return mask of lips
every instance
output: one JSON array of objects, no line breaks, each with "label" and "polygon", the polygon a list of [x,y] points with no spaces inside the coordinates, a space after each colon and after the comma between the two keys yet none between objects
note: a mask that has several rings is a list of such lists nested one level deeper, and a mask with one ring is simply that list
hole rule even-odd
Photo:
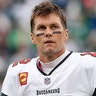
[{"label": "lips", "polygon": [[44,42],[44,44],[49,43],[55,43],[51,40],[48,40]]}]

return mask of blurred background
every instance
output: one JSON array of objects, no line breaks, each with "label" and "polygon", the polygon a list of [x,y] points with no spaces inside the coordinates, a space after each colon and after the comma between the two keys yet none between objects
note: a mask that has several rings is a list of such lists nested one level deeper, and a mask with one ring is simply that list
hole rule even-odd
[{"label": "blurred background", "polygon": [[65,14],[67,18],[67,22],[69,31],[69,36],[70,34],[69,40],[66,45],[69,50],[80,52],[96,51],[96,0],[0,0],[0,89],[1,91],[2,83],[2,82],[5,76],[8,66],[15,61],[18,61],[23,58],[27,59],[28,58],[32,58],[37,56],[37,53],[36,46],[32,44],[30,36],[30,18],[33,7],[42,1],[49,1],[55,3],[61,7]]}]

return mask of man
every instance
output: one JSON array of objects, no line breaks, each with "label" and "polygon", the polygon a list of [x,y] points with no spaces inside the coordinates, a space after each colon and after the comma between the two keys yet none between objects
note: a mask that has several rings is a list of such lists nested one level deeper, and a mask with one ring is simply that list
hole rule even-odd
[{"label": "man", "polygon": [[38,52],[38,57],[31,59],[25,60],[21,60],[10,65],[10,66],[6,75],[2,88],[2,95],[0,96],[96,96],[96,89],[95,91],[96,85],[96,57],[95,59],[96,54],[92,53],[86,53],[82,54],[73,52],[67,50],[65,44],[68,39],[68,31],[66,21],[66,19],[61,9],[57,6],[49,2],[42,2],[41,4],[37,5],[33,11],[31,18],[31,34],[32,44],[36,44]]}]

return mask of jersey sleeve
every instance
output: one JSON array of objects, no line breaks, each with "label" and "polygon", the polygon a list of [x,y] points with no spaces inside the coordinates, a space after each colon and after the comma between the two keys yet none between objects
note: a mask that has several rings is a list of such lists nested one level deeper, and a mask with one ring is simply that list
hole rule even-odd
[{"label": "jersey sleeve", "polygon": [[88,78],[89,86],[91,94],[91,96],[96,96],[96,53],[92,52],[84,52],[86,53],[82,53],[80,54],[82,58],[81,61],[82,62],[84,62],[82,64],[85,70],[87,78]]},{"label": "jersey sleeve", "polygon": [[12,67],[12,65],[10,65],[7,71],[7,74],[6,75],[3,83],[1,92],[4,94],[8,95],[9,96],[16,96],[17,95],[18,96],[16,90],[17,92],[17,86],[16,88],[17,81],[16,80],[17,78],[14,74]]},{"label": "jersey sleeve", "polygon": [[92,56],[93,57],[88,57],[87,62],[88,62],[86,66],[87,68],[86,67],[87,74],[89,81],[88,79],[90,87],[92,95],[92,96],[96,96],[96,57]]}]

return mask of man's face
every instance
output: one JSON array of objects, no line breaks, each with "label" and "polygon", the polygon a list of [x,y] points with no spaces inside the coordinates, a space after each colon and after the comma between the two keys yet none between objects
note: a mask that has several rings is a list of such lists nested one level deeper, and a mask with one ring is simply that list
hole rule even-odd
[{"label": "man's face", "polygon": [[61,54],[65,51],[64,47],[65,49],[65,42],[67,41],[68,37],[68,30],[63,27],[61,22],[60,17],[55,14],[51,13],[53,14],[46,15],[48,16],[36,17],[34,20],[34,25],[35,23],[34,29],[32,34],[31,32],[31,36],[33,44],[36,44],[37,45],[38,53],[40,54],[51,55],[61,53]]}]

